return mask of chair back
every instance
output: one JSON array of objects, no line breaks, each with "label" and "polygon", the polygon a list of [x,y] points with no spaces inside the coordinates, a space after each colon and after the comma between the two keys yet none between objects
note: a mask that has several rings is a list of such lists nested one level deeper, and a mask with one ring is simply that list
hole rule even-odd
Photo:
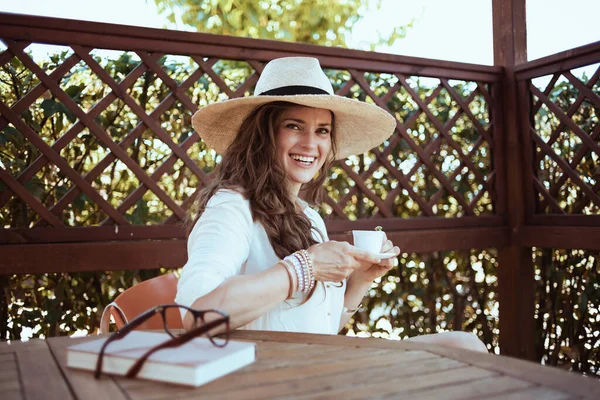
[{"label": "chair back", "polygon": [[[177,290],[178,277],[173,273],[169,273],[139,283],[128,289],[119,295],[113,302],[106,306],[101,319],[100,328],[100,333],[108,333],[109,329],[110,315],[114,318],[116,326],[119,329],[131,320],[145,311],[160,304],[170,304],[174,303]],[[157,315],[140,325],[137,329],[163,329],[162,318]],[[179,313],[169,313],[167,322],[168,326],[173,329],[183,329],[183,325]]]}]

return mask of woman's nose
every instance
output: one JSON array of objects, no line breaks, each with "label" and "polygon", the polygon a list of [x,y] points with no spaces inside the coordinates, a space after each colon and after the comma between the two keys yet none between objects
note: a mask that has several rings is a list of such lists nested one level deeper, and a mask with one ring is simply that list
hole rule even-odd
[{"label": "woman's nose", "polygon": [[316,147],[316,135],[313,133],[308,133],[304,135],[303,135],[301,143],[302,146],[306,148],[312,148]]}]

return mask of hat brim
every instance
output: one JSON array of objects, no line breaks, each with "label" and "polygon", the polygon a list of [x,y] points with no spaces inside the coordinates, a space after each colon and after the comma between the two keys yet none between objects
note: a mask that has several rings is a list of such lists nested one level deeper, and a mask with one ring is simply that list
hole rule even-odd
[{"label": "hat brim", "polygon": [[270,102],[283,101],[305,106],[331,110],[335,116],[335,126],[337,151],[335,159],[344,159],[351,155],[361,154],[379,145],[393,134],[396,124],[395,118],[380,107],[353,99],[335,95],[289,95],[287,96],[258,96],[238,98],[211,104],[201,108],[192,116],[192,125],[206,145],[222,154],[234,140],[244,119],[255,109],[259,106]]}]

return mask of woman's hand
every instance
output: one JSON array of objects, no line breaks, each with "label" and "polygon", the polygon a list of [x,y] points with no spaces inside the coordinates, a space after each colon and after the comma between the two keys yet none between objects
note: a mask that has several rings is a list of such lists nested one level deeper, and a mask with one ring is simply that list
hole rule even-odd
[{"label": "woman's hand", "polygon": [[399,247],[393,245],[392,241],[388,240],[386,235],[384,234],[381,251],[383,253],[392,253],[395,255],[391,257],[355,270],[352,274],[352,279],[358,282],[363,282],[365,283],[370,282],[386,274],[394,265],[394,261],[400,253]]},{"label": "woman's hand", "polygon": [[374,264],[378,264],[382,262],[377,256],[373,254],[360,249],[346,242],[328,241],[328,242],[316,244],[307,249],[312,261],[315,280],[325,282],[339,282],[346,278],[356,270],[367,268]]}]

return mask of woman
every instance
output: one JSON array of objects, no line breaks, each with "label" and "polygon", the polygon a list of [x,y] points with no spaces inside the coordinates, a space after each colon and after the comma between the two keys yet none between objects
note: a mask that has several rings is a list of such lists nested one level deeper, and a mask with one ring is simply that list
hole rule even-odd
[{"label": "woman", "polygon": [[[380,251],[391,255],[384,259],[343,242],[329,241],[323,219],[297,196],[302,188],[309,203],[317,202],[329,167],[334,160],[365,152],[381,143],[393,133],[396,121],[390,114],[375,106],[334,95],[331,84],[315,58],[291,57],[273,60],[266,65],[256,86],[255,96],[208,105],[193,116],[193,126],[208,146],[223,154],[223,160],[216,169],[212,180],[200,193],[197,203],[197,216],[188,239],[188,258],[178,285],[177,302],[198,309],[217,308],[229,314],[232,329],[237,328],[335,334],[341,329],[356,310],[373,280],[388,272],[400,250],[385,238]],[[191,328],[192,318],[188,313],[183,316],[185,328]]]}]

